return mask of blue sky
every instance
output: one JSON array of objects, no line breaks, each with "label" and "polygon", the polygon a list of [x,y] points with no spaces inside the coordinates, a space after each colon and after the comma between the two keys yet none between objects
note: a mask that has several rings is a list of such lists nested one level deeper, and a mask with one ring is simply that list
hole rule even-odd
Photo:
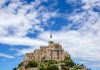
[{"label": "blue sky", "polygon": [[74,62],[85,65],[93,70],[99,70],[100,68],[100,55],[99,57],[100,49],[100,5],[100,1],[98,0],[0,0],[0,70],[11,70],[15,67],[22,61],[23,61],[24,55],[24,54],[28,52],[32,52],[35,49],[40,47],[40,45],[47,45],[47,43],[49,39],[50,31],[52,31],[53,35],[53,40],[56,42],[60,42],[60,43],[63,47],[65,51],[68,51],[74,61]]}]

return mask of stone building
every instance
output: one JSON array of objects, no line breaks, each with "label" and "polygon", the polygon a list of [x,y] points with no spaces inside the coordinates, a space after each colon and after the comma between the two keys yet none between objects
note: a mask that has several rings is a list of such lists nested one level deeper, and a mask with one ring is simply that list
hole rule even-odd
[{"label": "stone building", "polygon": [[66,59],[64,58],[70,55],[66,52],[64,50],[60,44],[58,43],[54,43],[53,41],[49,41],[48,44],[48,46],[41,46],[40,49],[37,49],[33,51],[35,52],[27,53],[26,53],[24,61],[26,61],[27,64],[27,61],[32,60],[38,61],[41,62],[43,60],[57,60],[58,61]]},{"label": "stone building", "polygon": [[[64,58],[71,56],[66,52],[65,52],[61,45],[59,43],[55,43],[55,42],[51,40],[48,42],[48,46],[40,46],[40,49],[37,49],[30,53],[26,53],[24,59],[24,61],[22,62],[24,62],[22,66],[20,66],[22,67],[17,70],[26,70],[25,68],[25,64],[26,66],[30,60],[34,60],[38,62],[41,62],[45,60],[53,60],[60,61],[66,59]],[[49,37],[52,38],[52,36]]]}]

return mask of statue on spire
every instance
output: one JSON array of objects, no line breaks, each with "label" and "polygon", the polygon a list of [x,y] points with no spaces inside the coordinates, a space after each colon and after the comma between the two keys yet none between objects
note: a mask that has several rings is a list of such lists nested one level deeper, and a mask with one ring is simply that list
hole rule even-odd
[{"label": "statue on spire", "polygon": [[49,44],[52,44],[53,43],[52,36],[52,32],[50,32],[50,39]]},{"label": "statue on spire", "polygon": [[50,35],[50,39],[52,39],[52,32]]}]

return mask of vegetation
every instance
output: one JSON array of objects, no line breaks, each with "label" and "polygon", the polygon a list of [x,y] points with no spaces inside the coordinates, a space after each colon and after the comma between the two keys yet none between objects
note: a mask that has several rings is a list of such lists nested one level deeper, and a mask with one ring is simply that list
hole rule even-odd
[{"label": "vegetation", "polygon": [[66,60],[65,62],[66,66],[71,67],[73,67],[75,65],[73,61],[70,59],[71,60]]},{"label": "vegetation", "polygon": [[[37,62],[33,60],[29,61],[27,65],[26,64],[25,68],[36,67],[37,67],[41,70],[59,70],[59,68],[62,70],[74,70],[83,69],[85,66],[82,64],[83,65],[77,64],[76,65],[70,57],[66,57],[65,60],[60,61],[52,60],[44,60],[40,63],[37,63]],[[18,66],[18,68],[22,66],[23,62],[21,62]],[[12,70],[17,70],[17,68],[15,68]]]},{"label": "vegetation", "polygon": [[47,70],[47,68],[43,65],[41,65],[39,69],[42,70]]},{"label": "vegetation", "polygon": [[52,65],[48,66],[47,70],[59,70],[58,66],[56,65]]},{"label": "vegetation", "polygon": [[25,68],[33,67],[37,67],[38,65],[38,63],[36,61],[32,60],[30,61],[29,61],[27,65],[26,64]]}]

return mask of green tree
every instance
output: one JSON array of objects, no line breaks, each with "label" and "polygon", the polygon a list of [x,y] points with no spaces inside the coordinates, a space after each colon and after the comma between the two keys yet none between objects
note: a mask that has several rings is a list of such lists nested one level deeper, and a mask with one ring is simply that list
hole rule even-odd
[{"label": "green tree", "polygon": [[41,65],[39,69],[42,70],[47,70],[45,66],[43,65]]},{"label": "green tree", "polygon": [[32,60],[30,61],[29,61],[27,65],[26,64],[25,68],[33,67],[37,67],[38,65],[38,63],[36,61]]},{"label": "green tree", "polygon": [[65,60],[71,60],[71,57],[69,56],[67,56],[66,55]]},{"label": "green tree", "polygon": [[52,65],[48,66],[47,70],[59,70],[58,66],[56,65]]},{"label": "green tree", "polygon": [[78,64],[77,64],[73,66],[73,68],[78,69],[82,69],[83,65],[82,66]]},{"label": "green tree", "polygon": [[57,61],[55,60],[51,60],[47,62],[50,64],[57,64]]},{"label": "green tree", "polygon": [[65,62],[66,66],[71,67],[73,67],[75,65],[73,61],[71,60],[66,60]]}]

